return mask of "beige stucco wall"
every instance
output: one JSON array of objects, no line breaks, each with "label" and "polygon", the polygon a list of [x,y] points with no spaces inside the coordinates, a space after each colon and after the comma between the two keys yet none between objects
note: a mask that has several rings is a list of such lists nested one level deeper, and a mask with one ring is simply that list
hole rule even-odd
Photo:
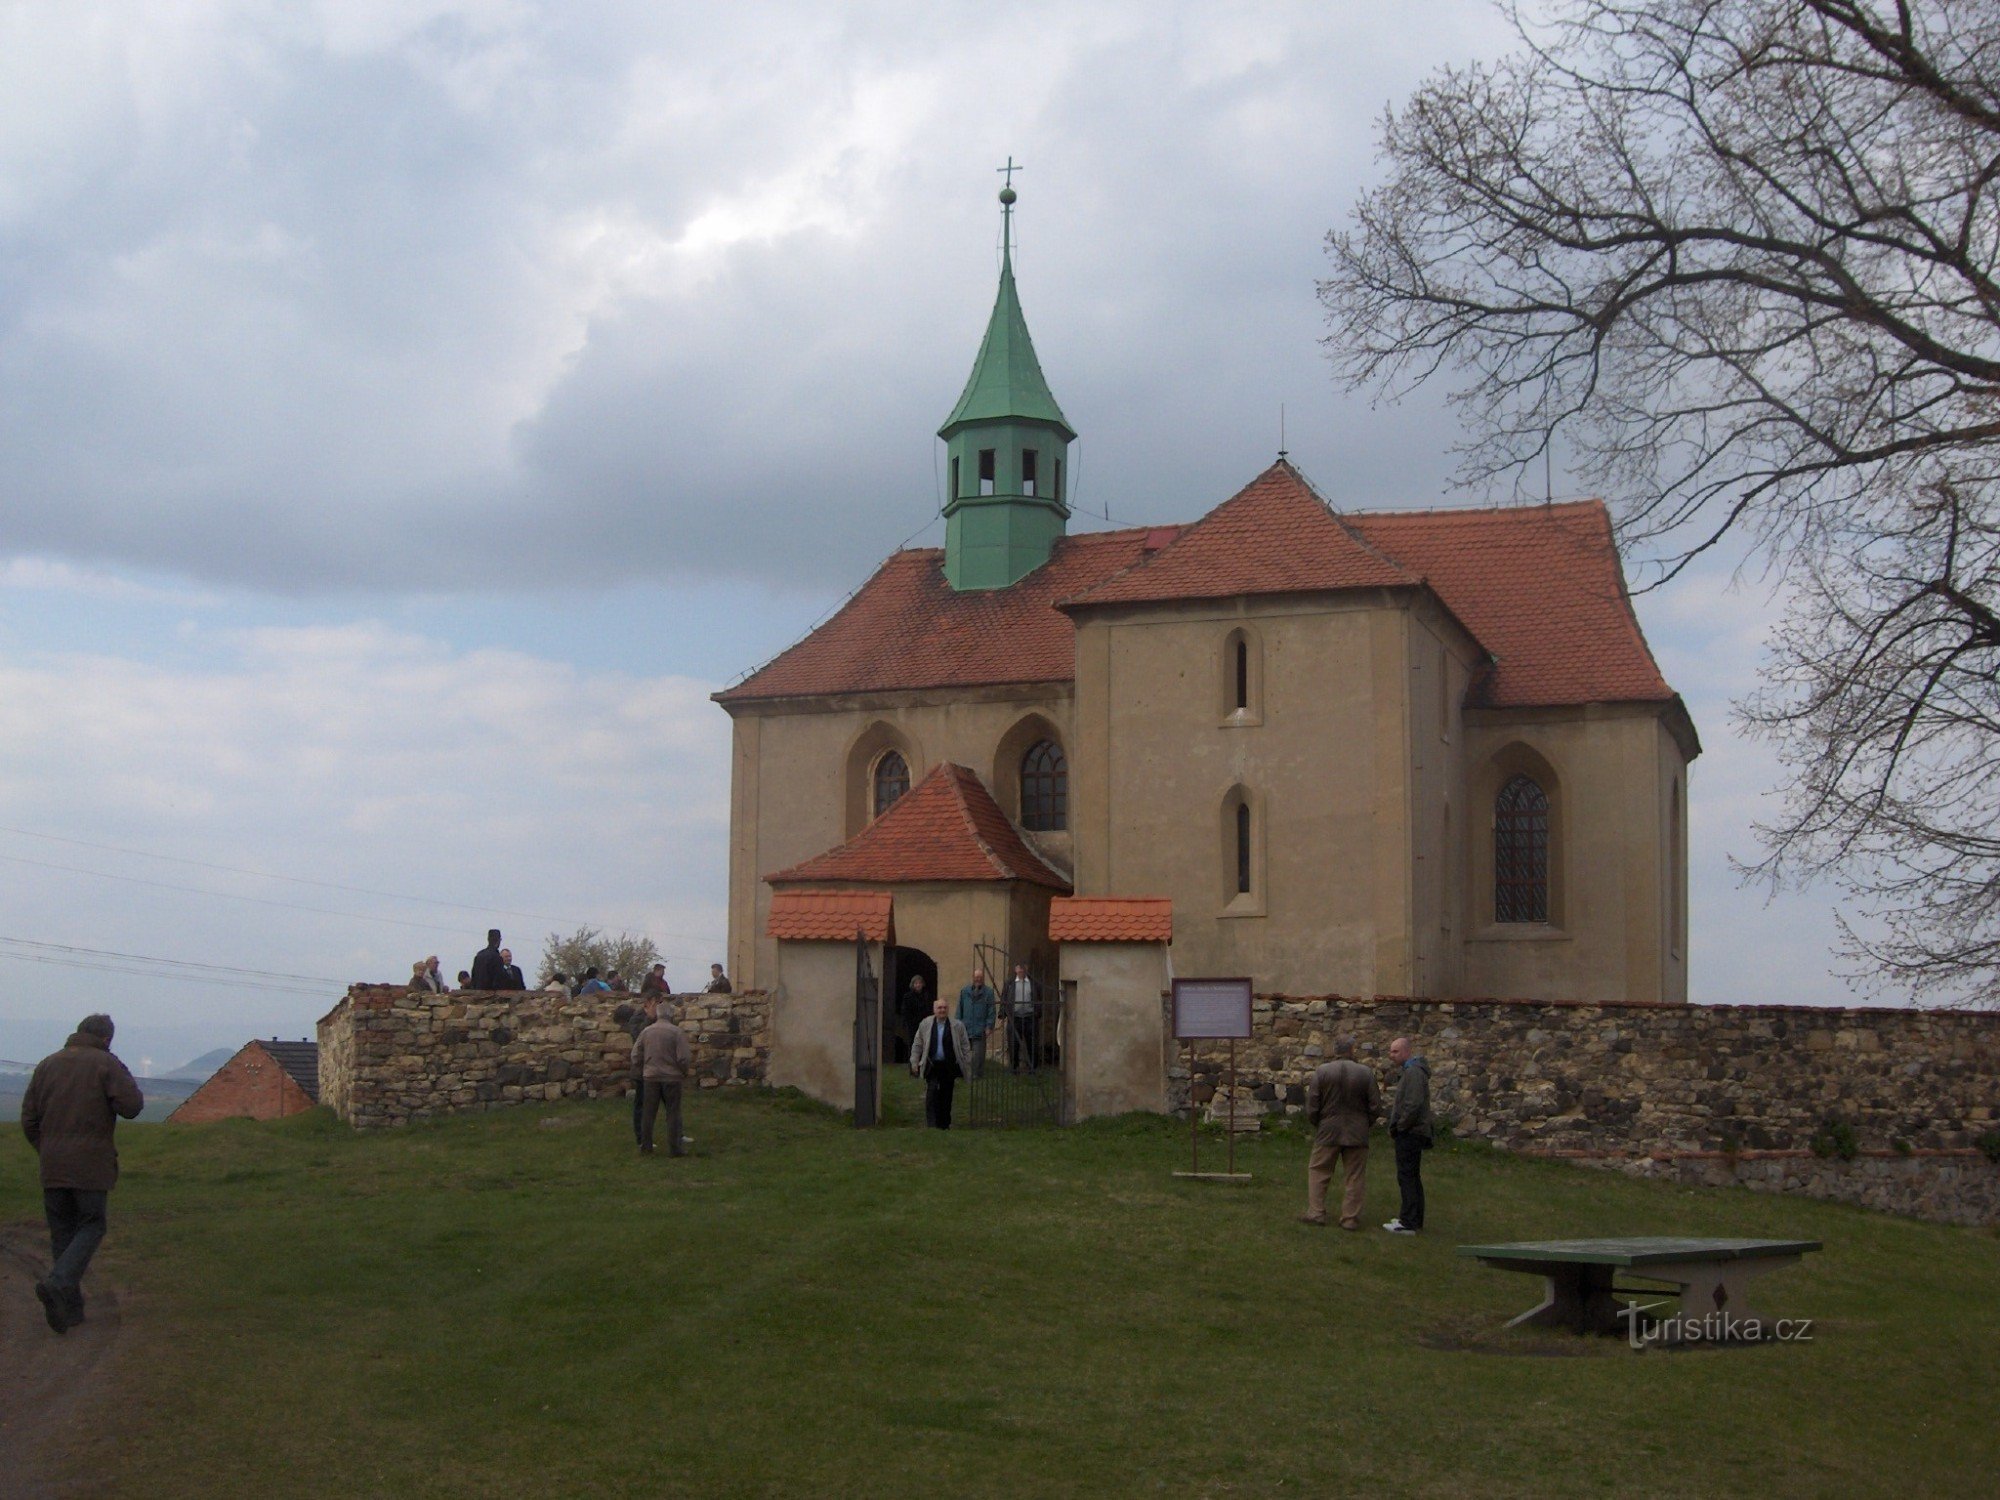
[{"label": "beige stucco wall", "polygon": [[[1686,775],[1682,753],[1658,712],[1646,707],[1609,705],[1572,710],[1472,714],[1466,731],[1469,801],[1479,819],[1470,845],[1463,898],[1468,921],[1461,995],[1586,1000],[1686,1001],[1686,940],[1675,957],[1667,932],[1678,886],[1681,923],[1685,927],[1685,817],[1678,859],[1669,848],[1671,787]],[[1500,784],[1517,764],[1536,774],[1553,801],[1551,921],[1547,926],[1493,923],[1492,802]]]},{"label": "beige stucco wall", "polygon": [[1063,944],[1061,957],[1065,1007],[1064,1066],[1073,1119],[1135,1111],[1162,1112],[1165,1108],[1166,1043],[1161,996],[1169,981],[1164,943],[1091,942]]},{"label": "beige stucco wall", "polygon": [[[771,1038],[768,1080],[775,1087],[795,1087],[810,1096],[841,1109],[854,1108],[854,1041],[856,962],[854,942],[788,941],[774,945]],[[870,963],[878,977],[882,971],[882,945],[869,944]]]},{"label": "beige stucco wall", "polygon": [[[745,986],[763,984],[776,957],[775,945],[764,934],[771,890],[762,877],[838,846],[860,828],[857,813],[868,767],[882,748],[894,743],[909,763],[913,783],[943,760],[964,764],[978,772],[1009,816],[1018,815],[1018,759],[1030,744],[1048,730],[1070,752],[1071,693],[1068,683],[1029,690],[970,690],[734,706],[730,864],[730,957],[732,977]],[[1061,873],[1071,866],[1070,836],[1064,833],[1029,836],[1032,842]],[[911,946],[924,946],[946,973],[970,966],[956,936],[940,952],[908,936]],[[1029,935],[1001,928],[992,934],[1018,943]],[[1034,942],[1047,947],[1045,924]]]},{"label": "beige stucco wall", "polygon": [[[1251,975],[1260,989],[1350,985],[1360,993],[1406,992],[1411,971],[1412,848],[1408,816],[1412,772],[1406,740],[1407,612],[1377,595],[1337,595],[1123,609],[1079,618],[1076,741],[1070,762],[1079,894],[1171,896],[1175,904],[1174,968],[1181,974]],[[1233,630],[1250,631],[1260,663],[1256,700],[1245,713],[1232,712],[1221,662]],[[1237,895],[1227,806],[1239,787],[1252,805],[1253,891]]]}]

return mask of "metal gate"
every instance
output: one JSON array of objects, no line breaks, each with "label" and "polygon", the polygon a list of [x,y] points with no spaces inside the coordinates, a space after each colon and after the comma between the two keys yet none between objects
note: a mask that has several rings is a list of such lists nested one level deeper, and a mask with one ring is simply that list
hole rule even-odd
[{"label": "metal gate", "polygon": [[870,962],[868,940],[858,932],[855,943],[856,961],[856,994],[853,1051],[854,1055],[854,1124],[858,1129],[877,1125],[882,1021],[882,1000],[889,974],[878,980]]},{"label": "metal gate", "polygon": [[[994,943],[975,944],[977,960],[995,991],[997,1016],[967,1088],[965,1124],[976,1128],[1068,1123],[1063,1076],[1064,1021],[1059,980],[1053,963],[1039,954],[1021,959]],[[1030,993],[1024,998],[1016,991],[1016,963],[1025,967]]]}]

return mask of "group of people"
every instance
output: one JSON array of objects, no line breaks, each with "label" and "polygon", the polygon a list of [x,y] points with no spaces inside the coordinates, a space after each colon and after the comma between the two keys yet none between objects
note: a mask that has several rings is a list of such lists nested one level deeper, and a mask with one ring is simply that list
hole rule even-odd
[{"label": "group of people", "polygon": [[[1305,1117],[1314,1134],[1308,1165],[1307,1206],[1301,1222],[1323,1228],[1328,1223],[1326,1198],[1337,1166],[1343,1178],[1338,1223],[1344,1230],[1358,1230],[1365,1197],[1365,1176],[1371,1128],[1385,1113],[1376,1073],[1355,1059],[1356,1041],[1351,1035],[1336,1038],[1333,1059],[1316,1069],[1306,1089]],[[1433,1146],[1435,1130],[1430,1101],[1430,1067],[1407,1037],[1394,1038],[1388,1056],[1397,1078],[1385,1115],[1394,1154],[1400,1198],[1399,1215],[1382,1226],[1392,1234],[1413,1234],[1424,1229],[1425,1199],[1421,1175],[1422,1153]]]},{"label": "group of people", "polygon": [[[522,970],[514,964],[511,950],[503,947],[500,929],[489,929],[487,945],[474,956],[470,969],[458,971],[456,986],[445,983],[437,954],[414,961],[409,988],[412,992],[448,993],[453,990],[495,992],[528,990]],[[541,991],[574,997],[593,994],[629,994],[632,987],[616,969],[601,974],[597,966],[588,966],[580,976],[573,977],[561,971],[553,971]],[[656,962],[640,982],[640,994],[671,993],[664,963]],[[733,987],[721,964],[713,962],[704,993],[733,993]]]},{"label": "group of people", "polygon": [[[982,967],[973,969],[970,982],[960,989],[954,1017],[951,1004],[940,994],[928,1003],[929,1014],[913,1024],[908,1061],[912,1073],[926,1081],[925,1117],[928,1128],[950,1129],[956,1083],[962,1078],[975,1079],[983,1075],[989,1036],[1005,1023],[1009,1066],[1014,1073],[1035,1070],[1041,1063],[1041,1009],[1038,988],[1024,964],[1016,964],[1003,996],[993,990]],[[916,975],[905,993],[904,1016],[909,1016],[913,1002],[920,1010],[927,999],[922,975]]]}]

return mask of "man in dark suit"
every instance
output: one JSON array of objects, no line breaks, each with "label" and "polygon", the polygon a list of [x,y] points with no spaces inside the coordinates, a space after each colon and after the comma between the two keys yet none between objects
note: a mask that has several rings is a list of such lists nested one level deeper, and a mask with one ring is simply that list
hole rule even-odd
[{"label": "man in dark suit", "polygon": [[950,1017],[950,1003],[940,996],[933,1003],[932,1015],[917,1025],[909,1060],[912,1073],[923,1078],[926,1084],[926,1125],[932,1128],[950,1129],[955,1082],[971,1071],[972,1049],[963,1023]]},{"label": "man in dark suit", "polygon": [[520,968],[513,963],[510,949],[501,948],[500,955],[504,976],[504,980],[500,988],[512,991],[522,991],[526,988],[523,974]]},{"label": "man in dark suit", "polygon": [[476,954],[470,970],[469,987],[476,991],[500,991],[508,988],[505,963],[501,955],[501,933],[499,929],[489,929],[487,946]]}]

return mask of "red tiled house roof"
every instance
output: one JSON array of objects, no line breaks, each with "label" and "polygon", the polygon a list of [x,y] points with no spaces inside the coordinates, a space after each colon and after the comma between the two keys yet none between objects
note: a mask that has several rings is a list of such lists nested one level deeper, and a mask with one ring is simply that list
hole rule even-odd
[{"label": "red tiled house roof", "polygon": [[1291,464],[1280,461],[1196,524],[1079,535],[1058,540],[1049,562],[1008,588],[958,593],[947,585],[938,548],[893,554],[833,618],[738,685],[714,695],[726,706],[768,699],[1011,683],[1069,682],[1074,678],[1074,626],[1067,610],[1150,601],[1363,588],[1428,589],[1493,658],[1466,700],[1471,707],[1522,708],[1617,702],[1674,703],[1631,610],[1606,510],[1600,501],[1430,511],[1335,513]]},{"label": "red tiled house roof", "polygon": [[1052,941],[1172,941],[1172,902],[1168,898],[1058,897],[1050,903],[1049,934]]},{"label": "red tiled house roof", "polygon": [[1142,558],[1150,539],[1160,546],[1159,533],[1176,534],[1178,528],[1144,528],[1065,537],[1057,541],[1049,562],[1005,589],[957,592],[944,579],[942,549],[912,549],[894,553],[832,618],[739,684],[714,695],[722,704],[797,696],[1010,683],[1067,682],[1074,677],[1074,626],[1054,603],[1086,589]]},{"label": "red tiled house roof", "polygon": [[894,896],[885,891],[775,891],[767,921],[767,935],[775,939],[851,941],[859,934],[870,941],[889,941]]},{"label": "red tiled house roof", "polygon": [[1049,867],[1032,851],[973,770],[945,761],[853,838],[825,853],[764,877],[771,885],[831,881],[878,883],[934,881],[949,882],[1024,881],[1068,892],[1069,881]]},{"label": "red tiled house roof", "polygon": [[1354,528],[1423,578],[1490,652],[1493,667],[1475,683],[1467,703],[1480,707],[1522,707],[1604,702],[1669,702],[1676,696],[1658,670],[1630,605],[1606,507],[1597,499],[1557,504],[1420,512],[1355,513],[1348,518]]}]

